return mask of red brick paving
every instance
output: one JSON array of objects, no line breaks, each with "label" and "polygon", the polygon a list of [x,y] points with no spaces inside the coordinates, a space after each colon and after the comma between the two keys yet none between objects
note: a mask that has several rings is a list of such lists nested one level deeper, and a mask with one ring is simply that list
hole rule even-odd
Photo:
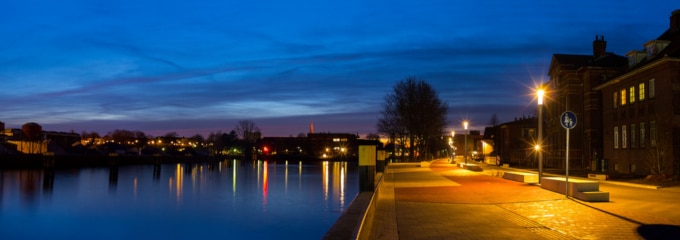
[{"label": "red brick paving", "polygon": [[[641,229],[653,229],[645,231],[654,233],[659,226],[644,224],[631,219],[603,211],[536,186],[507,180],[458,168],[442,160],[432,162],[429,168],[432,172],[424,172],[412,166],[413,170],[419,174],[437,174],[461,186],[439,186],[429,185],[413,177],[415,173],[386,171],[386,174],[393,174],[395,180],[402,176],[408,176],[423,187],[416,187],[412,184],[394,185],[388,181],[384,184],[395,193],[383,201],[392,202],[393,214],[377,215],[383,225],[375,225],[371,235],[377,239],[603,239],[642,239]],[[680,227],[668,229],[670,234],[680,234]],[[399,231],[386,232],[385,226],[392,226]],[[404,165],[399,169],[408,169]],[[669,225],[660,225],[668,228]],[[430,177],[423,179],[435,179]]]},{"label": "red brick paving", "polygon": [[443,175],[447,178],[461,185],[453,187],[430,187],[424,188],[420,187],[404,188],[399,188],[395,189],[395,196],[398,201],[431,202],[442,203],[467,203],[488,204],[518,202],[549,200],[564,198],[564,196],[553,192],[543,190],[539,187],[512,181],[479,173],[471,173],[475,175],[456,175],[446,174],[447,172],[456,171],[462,171],[470,173],[468,170],[461,169],[443,161],[435,162],[429,167],[435,172]]}]

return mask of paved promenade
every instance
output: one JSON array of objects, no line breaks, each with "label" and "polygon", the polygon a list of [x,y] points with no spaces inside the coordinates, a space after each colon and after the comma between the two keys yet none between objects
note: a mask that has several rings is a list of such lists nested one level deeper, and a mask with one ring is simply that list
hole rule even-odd
[{"label": "paved promenade", "polygon": [[663,206],[655,211],[644,212],[630,210],[640,203],[635,201],[616,202],[616,193],[611,193],[610,203],[587,203],[572,199],[567,199],[564,195],[543,189],[539,186],[526,184],[491,176],[491,170],[499,168],[492,166],[484,166],[485,172],[474,172],[456,167],[445,160],[435,160],[428,166],[420,167],[419,163],[390,164],[385,171],[375,206],[375,215],[366,227],[370,227],[370,234],[359,236],[364,239],[676,239],[680,237],[680,220],[657,213],[671,209],[678,209],[678,206]]}]

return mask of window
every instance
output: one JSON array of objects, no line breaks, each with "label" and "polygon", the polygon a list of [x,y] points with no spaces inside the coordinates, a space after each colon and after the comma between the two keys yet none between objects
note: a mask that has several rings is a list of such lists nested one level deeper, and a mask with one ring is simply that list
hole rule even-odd
[{"label": "window", "polygon": [[650,121],[650,131],[649,129],[650,137],[650,147],[656,147],[657,136],[656,127],[656,122],[654,121]]},{"label": "window", "polygon": [[622,125],[621,128],[621,134],[622,138],[621,141],[621,145],[622,149],[626,149],[627,147],[627,131],[627,127],[626,125]]},{"label": "window", "polygon": [[649,87],[648,85],[649,89],[648,89],[649,91],[649,98],[654,98],[655,96],[655,79],[650,79],[649,82]]},{"label": "window", "polygon": [[645,99],[645,83],[643,82],[638,85],[638,100],[640,101],[644,101]]},{"label": "window", "polygon": [[618,149],[619,145],[618,142],[619,136],[618,131],[618,127],[614,127],[614,141],[612,142],[614,142],[613,146],[614,144],[614,149]]},{"label": "window", "polygon": [[635,96],[635,86],[631,86],[629,89],[629,103],[634,103],[636,99]]},{"label": "window", "polygon": [[650,57],[654,56],[657,52],[656,44],[650,44],[646,46],[647,54],[648,57]]},{"label": "window", "polygon": [[640,140],[639,142],[640,148],[644,148],[645,146],[645,123],[643,122],[641,122],[639,128],[640,126]]},{"label": "window", "polygon": [[636,126],[635,124],[631,124],[630,127],[630,146],[631,148],[635,148],[637,147],[636,136]]},{"label": "window", "polygon": [[622,106],[626,105],[627,101],[626,103],[626,89],[621,89],[620,92],[620,98],[621,96],[620,101],[621,99],[620,104]]},{"label": "window", "polygon": [[614,109],[618,108],[618,92],[614,92],[613,95],[613,107]]}]

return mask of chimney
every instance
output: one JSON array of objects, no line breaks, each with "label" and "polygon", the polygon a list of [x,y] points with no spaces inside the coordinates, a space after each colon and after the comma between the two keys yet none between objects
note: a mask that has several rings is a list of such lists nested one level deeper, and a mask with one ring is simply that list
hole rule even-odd
[{"label": "chimney", "polygon": [[680,27],[680,9],[673,11],[670,18],[670,30],[671,32],[679,29]]},{"label": "chimney", "polygon": [[606,55],[606,41],[604,41],[604,37],[603,35],[600,39],[596,34],[596,37],[594,41],[593,42],[593,54],[594,58],[598,58],[603,56]]}]

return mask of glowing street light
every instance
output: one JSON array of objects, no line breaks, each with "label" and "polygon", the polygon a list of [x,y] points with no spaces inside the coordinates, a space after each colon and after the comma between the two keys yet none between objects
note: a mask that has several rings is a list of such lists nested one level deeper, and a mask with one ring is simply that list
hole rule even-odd
[{"label": "glowing street light", "polygon": [[544,95],[545,93],[543,89],[538,89],[536,94],[537,94],[538,119],[538,139],[536,147],[535,147],[537,151],[538,157],[538,163],[539,173],[538,177],[539,185],[541,182],[543,167],[543,155],[541,150],[541,146],[543,141],[542,133],[543,129],[542,112],[543,106],[543,101]]},{"label": "glowing street light", "polygon": [[464,163],[467,164],[467,144],[468,126],[469,122],[468,121],[464,121],[463,124],[465,130],[464,147]]}]

